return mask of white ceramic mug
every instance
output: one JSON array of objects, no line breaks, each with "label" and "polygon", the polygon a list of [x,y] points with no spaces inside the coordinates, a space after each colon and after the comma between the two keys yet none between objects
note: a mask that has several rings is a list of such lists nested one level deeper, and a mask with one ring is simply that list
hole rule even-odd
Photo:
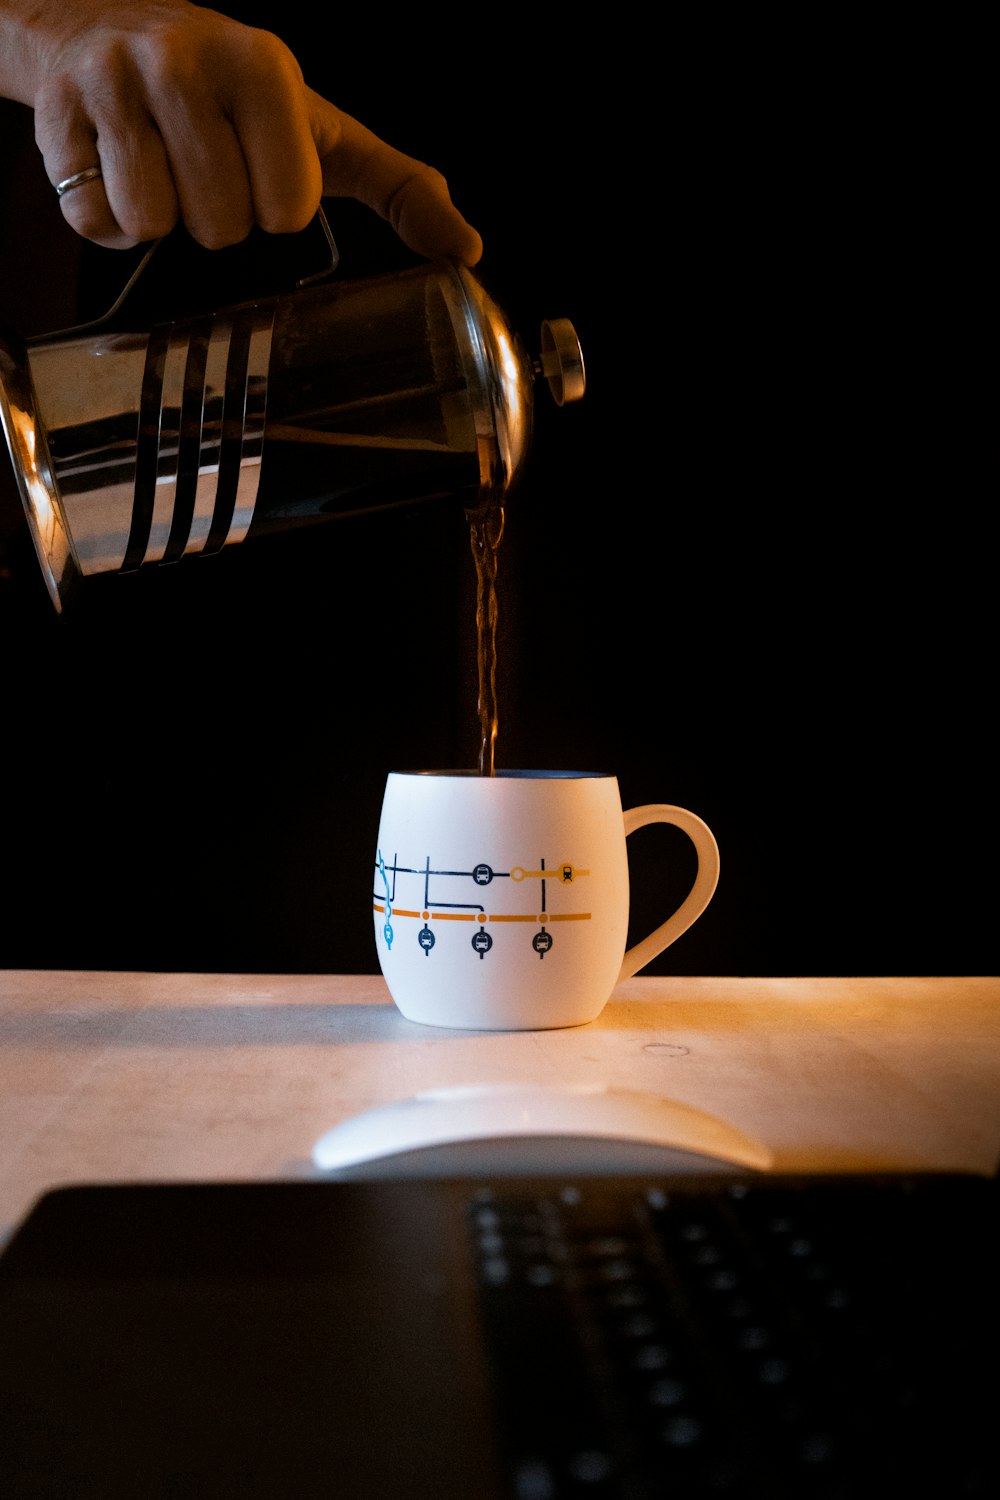
[{"label": "white ceramic mug", "polygon": [[[691,811],[664,803],[623,810],[616,776],[570,771],[502,770],[489,777],[471,771],[391,772],[385,787],[375,858],[374,929],[380,966],[396,1005],[406,1018],[429,1025],[486,1030],[540,1029],[583,1025],[599,1016],[617,982],[635,974],[690,927],[710,902],[719,878],[719,850],[710,828]],[[629,915],[628,834],[656,822],[676,825],[690,837],[698,856],[697,876],[687,898],[658,928],[626,951]]]}]

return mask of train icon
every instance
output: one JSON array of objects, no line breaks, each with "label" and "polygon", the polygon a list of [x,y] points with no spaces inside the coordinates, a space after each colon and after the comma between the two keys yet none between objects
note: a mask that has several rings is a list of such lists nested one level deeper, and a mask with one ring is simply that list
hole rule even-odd
[{"label": "train icon", "polygon": [[[381,922],[381,938],[390,951],[397,938],[402,940],[413,922],[416,943],[430,959],[442,935],[459,936],[455,924],[470,924],[474,929],[467,939],[481,962],[487,959],[502,933],[506,942],[529,929],[531,946],[541,961],[557,943],[552,928],[563,922],[591,921],[592,912],[577,905],[565,909],[559,894],[591,873],[569,861],[539,862],[499,870],[485,860],[464,869],[433,863],[429,855],[420,863],[409,863],[380,849],[376,856],[373,910]],[[507,881],[523,889],[524,900],[513,906],[499,895]]]}]

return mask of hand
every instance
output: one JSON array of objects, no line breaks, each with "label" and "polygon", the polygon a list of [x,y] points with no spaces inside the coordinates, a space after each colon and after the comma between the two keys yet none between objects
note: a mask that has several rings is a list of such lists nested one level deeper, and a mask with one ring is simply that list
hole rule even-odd
[{"label": "hand", "polygon": [[0,93],[34,108],[36,138],[52,186],[97,165],[101,174],[65,192],[60,201],[65,218],[84,238],[118,249],[164,236],[181,220],[196,242],[213,249],[241,242],[255,224],[272,233],[294,233],[312,221],[323,195],[356,197],[390,222],[408,247],[428,258],[446,254],[472,266],[483,252],[480,237],[453,205],[445,179],[433,168],[394,149],[307,86],[297,60],[280,38],[184,0],[0,0]]}]

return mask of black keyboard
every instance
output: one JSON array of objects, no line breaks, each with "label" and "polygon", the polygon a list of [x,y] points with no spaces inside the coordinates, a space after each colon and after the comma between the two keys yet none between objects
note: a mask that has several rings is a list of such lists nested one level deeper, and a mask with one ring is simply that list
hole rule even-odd
[{"label": "black keyboard", "polygon": [[0,1255],[0,1495],[5,1500],[548,1500],[907,1500],[995,1500],[1000,1494],[997,1182],[981,1177],[595,1177],[79,1185],[46,1193]]},{"label": "black keyboard", "polygon": [[630,1181],[496,1185],[475,1195],[469,1206],[482,1308],[492,1354],[510,1500],[662,1500],[690,1496],[766,1497],[770,1500],[854,1500],[862,1496],[895,1497],[911,1486],[943,1500],[1000,1495],[997,1453],[1000,1252],[996,1184],[980,1177],[894,1177],[795,1181],[678,1179],[663,1187]]}]

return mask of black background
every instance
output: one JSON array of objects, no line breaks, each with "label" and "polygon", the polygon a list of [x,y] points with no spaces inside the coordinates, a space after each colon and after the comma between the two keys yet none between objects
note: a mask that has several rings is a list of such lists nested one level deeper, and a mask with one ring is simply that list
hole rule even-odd
[{"label": "black background", "polygon": [[[543,317],[570,317],[584,346],[589,390],[579,406],[558,409],[540,386],[529,469],[509,505],[500,566],[500,724],[496,764],[615,771],[625,805],[676,801],[708,820],[722,849],[721,885],[708,913],[649,970],[682,974],[963,974],[995,972],[994,568],[981,486],[968,478],[932,336],[946,296],[938,275],[940,169],[934,92],[900,79],[891,43],[814,31],[771,36],[734,22],[668,23],[656,39],[628,26],[541,30],[529,14],[333,22],[321,48],[310,24],[242,6],[295,47],[310,82],[395,145],[438,166],[487,246],[478,272],[531,351]],[[445,505],[359,520],[130,576],[89,579],[71,616],[52,611],[5,471],[0,609],[4,664],[0,717],[4,867],[0,961],[5,967],[376,972],[369,879],[385,772],[394,767],[475,765],[477,752],[473,566],[463,514]],[[22,334],[61,327],[114,298],[126,258],[83,248],[63,222],[32,143],[29,111],[4,105],[0,314]],[[691,872],[688,845],[667,831],[632,838],[633,939],[678,902]],[[172,276],[168,255],[142,291],[161,314],[272,271],[257,243]],[[327,201],[346,276],[409,264],[390,231],[356,204]]]}]

